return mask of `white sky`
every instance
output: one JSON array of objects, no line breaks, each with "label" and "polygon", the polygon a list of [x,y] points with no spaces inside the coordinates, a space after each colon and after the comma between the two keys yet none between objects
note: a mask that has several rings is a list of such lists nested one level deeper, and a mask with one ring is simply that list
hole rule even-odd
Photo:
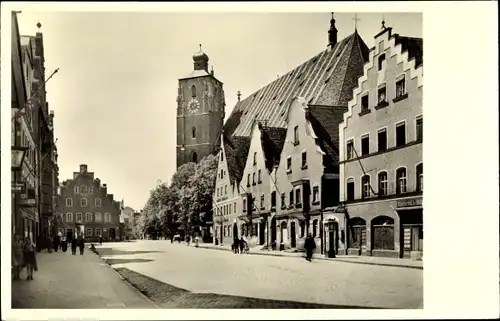
[{"label": "white sky", "polygon": [[[37,31],[36,22],[41,21],[45,50],[45,62],[47,77],[56,67],[61,69],[47,84],[49,108],[55,110],[55,130],[58,141],[60,180],[70,179],[80,164],[86,164],[118,199],[124,198],[125,204],[137,209],[141,209],[158,180],[168,181],[175,170],[176,118],[176,101],[178,78],[185,76],[192,70],[192,54],[197,51],[200,42],[213,65],[216,77],[223,82],[226,95],[226,118],[236,102],[236,91],[241,90],[243,99],[261,87],[325,49],[327,45],[330,13],[206,13],[46,12],[35,12],[24,9],[19,16],[20,34],[33,36]],[[390,13],[385,15],[386,26],[393,27],[393,32],[407,36],[422,37],[422,13]],[[381,28],[382,13],[358,13],[358,32],[369,47],[373,46],[373,37]],[[354,13],[339,13],[335,15],[339,41],[354,31]]]}]

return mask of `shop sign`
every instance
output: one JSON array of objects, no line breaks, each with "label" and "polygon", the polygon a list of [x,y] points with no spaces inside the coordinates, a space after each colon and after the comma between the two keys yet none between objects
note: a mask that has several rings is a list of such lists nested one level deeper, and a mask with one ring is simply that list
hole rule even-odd
[{"label": "shop sign", "polygon": [[411,199],[397,200],[397,207],[409,207],[418,206],[422,206],[423,198],[415,198]]},{"label": "shop sign", "polygon": [[226,196],[219,198],[216,200],[216,204],[217,203],[227,200],[229,198]]},{"label": "shop sign", "polygon": [[35,207],[36,205],[36,199],[28,198],[30,199],[21,199],[20,202],[20,206],[25,207]]},{"label": "shop sign", "polygon": [[23,183],[14,183],[14,181],[11,185],[12,192],[17,193],[24,193],[25,191],[25,184]]}]

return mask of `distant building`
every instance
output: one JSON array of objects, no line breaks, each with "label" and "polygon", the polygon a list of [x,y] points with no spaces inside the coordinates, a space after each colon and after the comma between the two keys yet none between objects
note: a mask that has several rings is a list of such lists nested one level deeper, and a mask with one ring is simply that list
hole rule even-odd
[{"label": "distant building", "polygon": [[340,140],[343,146],[340,150],[341,200],[346,203],[343,213],[336,214],[338,222],[345,222],[346,239],[340,250],[347,254],[400,257],[421,256],[423,249],[423,222],[422,218],[423,182],[423,160],[422,156],[423,138],[422,98],[423,84],[423,40],[419,38],[411,38],[392,33],[392,28],[385,28],[375,36],[376,46],[371,50],[369,62],[365,65],[363,74],[360,78],[352,100],[340,126]]},{"label": "distant building", "polygon": [[134,209],[128,206],[124,206],[122,210],[120,218],[120,222],[123,223],[123,227],[124,237],[129,239],[132,238],[133,234],[133,227],[134,213],[136,213]]},{"label": "distant building", "polygon": [[114,200],[114,195],[108,193],[106,184],[101,184],[100,178],[95,178],[93,172],[88,172],[87,165],[81,164],[79,172],[73,172],[73,178],[63,182],[59,198],[60,210],[62,214],[64,229],[63,233],[70,239],[84,233],[86,239],[91,240],[97,240],[101,234],[104,240],[115,240],[120,239],[120,224],[121,202]]}]

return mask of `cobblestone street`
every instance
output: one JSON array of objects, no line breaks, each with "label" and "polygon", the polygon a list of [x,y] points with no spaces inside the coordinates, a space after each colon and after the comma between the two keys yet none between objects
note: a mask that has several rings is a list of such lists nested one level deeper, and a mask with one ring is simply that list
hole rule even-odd
[{"label": "cobblestone street", "polygon": [[[142,292],[157,297],[158,292],[150,287],[164,287],[171,289],[162,292],[183,296],[187,290],[197,297],[207,293],[228,296],[244,297],[246,299],[225,298],[216,300],[211,296],[212,303],[202,300],[201,306],[186,306],[185,300],[173,300],[164,294],[164,298],[155,301],[165,307],[203,307],[207,308],[228,307],[294,307],[292,303],[282,304],[256,300],[250,303],[251,298],[287,302],[297,302],[295,308],[303,304],[329,305],[323,307],[359,308],[423,308],[423,271],[419,269],[371,265],[321,260],[310,263],[300,258],[257,255],[235,255],[230,252],[191,247],[179,243],[172,244],[168,241],[139,241],[127,243],[107,243],[97,249],[103,258],[132,283],[137,282],[146,288]],[[139,274],[160,282],[147,282]],[[232,304],[227,303],[232,300]]]}]

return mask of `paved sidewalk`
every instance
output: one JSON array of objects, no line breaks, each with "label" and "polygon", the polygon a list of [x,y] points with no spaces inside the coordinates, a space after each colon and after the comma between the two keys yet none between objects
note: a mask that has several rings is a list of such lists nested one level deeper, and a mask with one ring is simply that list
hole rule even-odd
[{"label": "paved sidewalk", "polygon": [[[317,260],[331,260],[339,262],[343,262],[361,264],[401,267],[408,268],[423,269],[423,261],[418,261],[409,259],[363,256],[356,256],[340,255],[335,258],[328,258],[323,255],[316,253],[313,258]],[[249,254],[256,255],[269,255],[274,256],[297,257],[304,257],[305,254],[300,252],[277,251],[265,250],[261,250],[258,246],[250,249]],[[205,249],[220,250],[231,251],[231,245],[216,245],[208,243],[200,243],[198,247]],[[195,246],[192,243],[191,246]]]},{"label": "paved sidewalk", "polygon": [[158,307],[137,290],[127,283],[111,268],[87,248],[83,256],[78,254],[74,256],[69,252],[59,252],[50,254],[45,251],[37,254],[37,258],[39,270],[34,273],[34,280],[30,281],[26,280],[26,270],[21,271],[21,280],[12,282],[12,308],[43,309],[85,309],[92,308],[96,309],[123,308],[154,308]]}]

